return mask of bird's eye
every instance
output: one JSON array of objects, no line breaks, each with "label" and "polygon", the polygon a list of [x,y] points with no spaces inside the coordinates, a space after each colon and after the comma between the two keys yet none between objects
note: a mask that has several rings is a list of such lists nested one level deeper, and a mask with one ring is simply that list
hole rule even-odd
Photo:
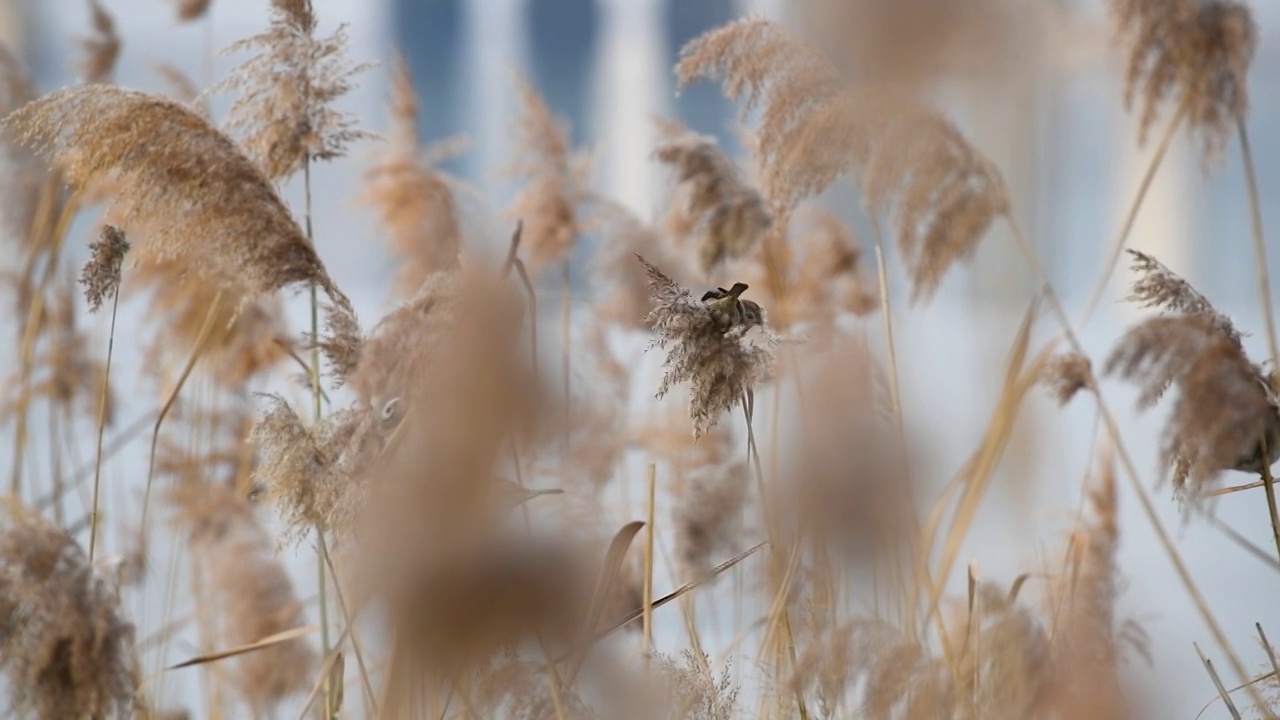
[{"label": "bird's eye", "polygon": [[393,398],[383,405],[381,412],[381,419],[384,424],[388,424],[394,422],[397,418],[397,413],[400,402],[400,398]]}]

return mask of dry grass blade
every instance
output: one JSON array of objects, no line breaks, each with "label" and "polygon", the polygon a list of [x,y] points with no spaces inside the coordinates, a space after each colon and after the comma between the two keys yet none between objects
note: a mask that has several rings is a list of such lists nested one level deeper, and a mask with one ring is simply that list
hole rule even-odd
[{"label": "dry grass blade", "polygon": [[592,646],[606,601],[613,589],[627,552],[634,538],[646,524],[640,521],[633,521],[620,528],[614,536],[605,555],[593,592],[582,630],[581,646],[574,652],[564,676],[564,687],[571,687],[586,656]]},{"label": "dry grass blade", "polygon": [[1234,720],[1242,720],[1242,716],[1231,699],[1212,663],[1202,652],[1197,643],[1193,643],[1195,649],[1221,698]]},{"label": "dry grass blade", "polygon": [[209,663],[290,642],[319,631],[319,625],[310,625],[291,629],[274,634],[251,643],[228,649],[200,655],[174,665],[168,666],[169,671],[191,666]]},{"label": "dry grass blade", "polygon": [[1273,672],[1276,677],[1280,677],[1280,660],[1278,660],[1274,648],[1269,641],[1260,623],[1255,623],[1255,627],[1258,633],[1260,641],[1268,657]]},{"label": "dry grass blade", "polygon": [[[1024,368],[1030,340],[1030,332],[1039,309],[1038,298],[1029,306],[1013,342],[1000,397],[982,442],[957,475],[964,490],[957,504],[946,538],[938,568],[933,577],[926,617],[933,616],[938,610],[938,603],[965,536],[989,485],[1013,430],[1020,407],[1028,389],[1035,383],[1043,360],[1037,359],[1030,368]],[[930,533],[925,536],[921,551],[926,558],[931,553],[935,537]]]}]

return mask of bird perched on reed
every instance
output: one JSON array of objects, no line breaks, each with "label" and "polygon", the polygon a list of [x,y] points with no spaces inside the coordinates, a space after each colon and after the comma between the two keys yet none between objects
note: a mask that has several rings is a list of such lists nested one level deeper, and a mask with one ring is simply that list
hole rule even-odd
[{"label": "bird perched on reed", "polygon": [[762,308],[756,303],[739,297],[748,289],[747,283],[735,282],[731,289],[718,288],[706,292],[701,299],[709,308],[718,329],[723,333],[740,326],[745,330],[753,326],[762,326],[764,321]]}]

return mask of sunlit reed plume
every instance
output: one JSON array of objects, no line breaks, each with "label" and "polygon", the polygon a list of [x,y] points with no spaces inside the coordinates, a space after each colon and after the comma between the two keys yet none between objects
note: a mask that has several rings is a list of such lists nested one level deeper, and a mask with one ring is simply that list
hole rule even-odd
[{"label": "sunlit reed plume", "polygon": [[[305,626],[303,608],[281,563],[272,555],[273,540],[255,518],[251,507],[229,487],[190,479],[174,486],[169,497],[175,508],[174,526],[187,536],[204,591],[197,601],[212,609],[219,645],[230,647],[251,643],[282,631]],[[316,656],[305,640],[300,638],[239,656],[232,661],[236,667],[234,684],[240,696],[255,714],[270,713],[288,696],[310,689],[314,675]]]},{"label": "sunlit reed plume", "polygon": [[714,138],[695,133],[676,121],[659,120],[659,128],[662,139],[654,151],[654,157],[674,170],[675,184],[667,228],[678,240],[692,239],[697,243],[697,254],[702,271],[708,274],[723,262],[744,256],[753,249],[770,226],[772,219],[759,193],[745,182],[735,165],[723,152]]},{"label": "sunlit reed plume", "polygon": [[103,225],[99,240],[90,244],[91,258],[82,270],[80,282],[84,287],[85,296],[91,311],[97,311],[105,300],[114,299],[119,291],[122,266],[129,244],[124,235],[118,228],[110,225]]},{"label": "sunlit reed plume", "polygon": [[958,260],[970,258],[993,219],[1009,210],[1006,189],[995,167],[982,157],[949,121],[909,97],[883,93],[858,93],[845,89],[839,75],[820,54],[776,24],[762,18],[735,21],[693,40],[683,49],[677,71],[681,88],[702,77],[720,79],[728,96],[745,102],[744,111],[761,107],[757,154],[763,190],[775,215],[788,216],[798,202],[827,188],[839,175],[849,172],[862,190],[864,203],[871,216],[887,219],[896,230],[898,247],[908,269],[915,301],[930,298],[947,270]]},{"label": "sunlit reed plume", "polygon": [[69,718],[131,719],[139,680],[134,654],[134,628],[121,614],[115,589],[98,577],[80,546],[65,532],[15,500],[4,500],[3,521],[0,525],[0,619],[0,667],[7,677],[8,709],[24,716],[50,720]]},{"label": "sunlit reed plume", "polygon": [[462,246],[462,229],[453,188],[455,180],[435,166],[457,155],[465,148],[461,137],[423,148],[419,135],[419,105],[407,62],[402,55],[397,57],[392,76],[391,127],[389,143],[376,163],[369,167],[364,174],[364,187],[358,198],[375,208],[399,262],[395,284],[397,296],[410,297],[433,272],[449,270],[457,265]]},{"label": "sunlit reed plume", "polygon": [[759,344],[747,336],[746,327],[741,324],[723,333],[707,304],[696,301],[688,289],[680,287],[659,269],[637,256],[649,275],[653,307],[645,321],[657,336],[651,346],[668,351],[663,366],[665,373],[656,396],[661,398],[678,385],[688,383],[690,387],[689,413],[694,427],[694,436],[699,437],[717,424],[724,413],[740,404],[747,392],[769,379],[775,370],[772,348],[778,341],[767,329],[763,331],[763,340]]},{"label": "sunlit reed plume", "polygon": [[367,69],[369,65],[352,65],[346,56],[348,38],[345,24],[328,37],[316,37],[317,21],[310,0],[272,0],[270,26],[265,32],[233,43],[224,53],[256,53],[208,92],[238,94],[227,115],[225,127],[241,139],[244,148],[271,180],[284,179],[303,169],[308,160],[329,160],[346,155],[349,144],[370,135],[358,128],[355,119],[335,109],[332,104],[351,90],[354,76]]},{"label": "sunlit reed plume", "polygon": [[84,83],[111,83],[121,48],[120,39],[116,32],[115,21],[98,0],[89,0],[93,33],[89,36],[82,39],[80,43],[86,55],[80,65],[80,73]]},{"label": "sunlit reed plume", "polygon": [[133,238],[137,262],[181,260],[190,276],[204,278],[244,300],[312,280],[330,296],[342,296],[272,185],[236,145],[197,113],[168,99],[106,85],[92,85],[48,94],[7,116],[4,126],[60,165],[70,183],[79,187],[109,177],[114,192],[107,218]]},{"label": "sunlit reed plume", "polygon": [[523,182],[523,187],[507,212],[509,217],[523,222],[523,237],[532,269],[537,269],[551,263],[568,259],[581,228],[578,216],[578,204],[585,199],[587,176],[586,157],[572,155],[568,129],[561,120],[557,119],[532,84],[522,78],[519,83],[523,112],[516,129],[518,133],[517,156],[508,170]]},{"label": "sunlit reed plume", "polygon": [[1166,99],[1185,107],[1190,125],[1201,137],[1205,163],[1219,159],[1236,121],[1244,117],[1248,108],[1247,73],[1257,48],[1258,34],[1249,6],[1236,0],[1109,0],[1108,6],[1128,55],[1125,98],[1128,105],[1141,102],[1140,141],[1144,140]]}]

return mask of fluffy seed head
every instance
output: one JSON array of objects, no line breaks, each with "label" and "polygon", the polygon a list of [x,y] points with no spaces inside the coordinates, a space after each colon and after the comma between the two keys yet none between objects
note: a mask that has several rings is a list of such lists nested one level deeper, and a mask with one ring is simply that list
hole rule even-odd
[{"label": "fluffy seed head", "polygon": [[112,225],[103,225],[100,239],[90,244],[91,258],[86,264],[81,274],[80,283],[84,286],[85,296],[92,312],[98,310],[105,299],[114,299],[119,291],[122,264],[129,245],[122,231]]}]

